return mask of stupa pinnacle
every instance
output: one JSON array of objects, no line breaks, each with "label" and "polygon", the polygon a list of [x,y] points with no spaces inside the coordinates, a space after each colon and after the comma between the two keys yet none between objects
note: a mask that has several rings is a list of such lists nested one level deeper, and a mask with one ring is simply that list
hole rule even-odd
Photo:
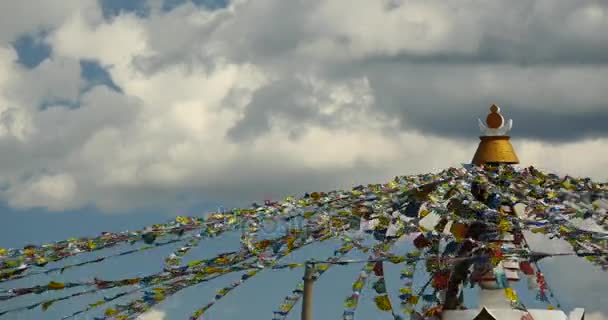
[{"label": "stupa pinnacle", "polygon": [[478,119],[481,132],[480,142],[472,161],[473,164],[479,166],[486,164],[518,164],[519,160],[509,140],[511,138],[506,134],[511,130],[513,121],[510,119],[505,125],[505,120],[501,114],[500,109],[497,105],[493,104],[490,108],[490,112],[486,118],[486,124]]}]

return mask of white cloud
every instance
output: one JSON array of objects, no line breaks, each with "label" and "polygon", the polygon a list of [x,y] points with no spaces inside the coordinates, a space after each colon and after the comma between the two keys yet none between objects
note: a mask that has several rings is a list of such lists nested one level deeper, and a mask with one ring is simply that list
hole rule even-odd
[{"label": "white cloud", "polygon": [[22,190],[9,189],[9,204],[15,207],[47,207],[52,210],[62,209],[69,206],[73,205],[77,189],[77,185],[74,179],[69,174],[58,174],[56,175],[43,175],[33,180],[28,182],[24,185],[16,186]]},{"label": "white cloud", "polygon": [[[443,2],[430,1],[422,2],[410,1],[391,6],[388,1],[380,1],[372,2],[361,0],[353,1],[324,1],[314,10],[310,14],[308,25],[312,32],[320,35],[318,40],[303,46],[302,50],[313,53],[317,51],[325,55],[329,54],[336,55],[335,49],[340,49],[341,45],[336,46],[336,39],[350,39],[347,47],[351,56],[358,57],[380,54],[394,55],[403,52],[408,52],[422,55],[443,52],[455,52],[470,53],[477,49],[480,31],[474,24],[476,18],[468,13],[463,14],[455,13]],[[365,21],[383,23],[361,23]],[[348,13],[344,12],[345,8],[349,8]]]},{"label": "white cloud", "polygon": [[80,74],[80,66],[78,60],[62,57],[54,57],[45,60],[35,68],[30,70],[24,68],[17,63],[17,54],[13,49],[0,46],[0,98],[0,137],[11,137],[23,142],[29,139],[36,130],[33,120],[43,103],[52,102],[61,103],[78,101],[80,88],[83,84]]},{"label": "white cloud", "polygon": [[20,71],[15,64],[17,57],[16,52],[11,48],[5,48],[0,45],[0,138],[7,137],[12,137],[23,140],[27,134],[27,127],[28,117],[20,108],[13,103],[9,90],[18,77]]},{"label": "white cloud", "polygon": [[33,70],[24,70],[22,75],[17,83],[15,88],[11,91],[24,106],[33,111],[38,107],[40,103],[50,101],[62,101],[76,102],[79,97],[79,91],[84,82],[79,75],[81,70],[78,60],[64,57],[55,57],[45,60]]},{"label": "white cloud", "polygon": [[114,19],[109,23],[104,22],[98,3],[96,2],[75,10],[70,10],[71,14],[52,34],[48,40],[57,55],[85,59],[92,59],[99,60],[102,65],[117,66],[125,66],[129,64],[135,55],[144,51],[146,44],[145,33],[139,20],[133,15],[122,15]]},{"label": "white cloud", "polygon": [[75,10],[90,3],[94,3],[94,0],[67,0],[59,2],[41,2],[34,0],[25,0],[21,1],[4,1],[0,3],[0,30],[3,30],[0,34],[0,46],[15,40],[19,36],[28,33],[52,29],[62,22]]},{"label": "white cloud", "polygon": [[[368,62],[401,55],[430,58],[453,55],[473,59],[491,49],[510,59],[516,59],[531,45],[519,13],[528,11],[538,16],[538,25],[529,26],[532,34],[544,29],[556,12],[589,18],[583,23],[573,18],[562,32],[565,56],[573,41],[588,41],[586,48],[596,48],[603,35],[597,32],[605,24],[605,6],[588,5],[575,10],[566,1],[526,3],[506,9],[500,1],[471,5],[450,1],[309,1],[305,3],[271,0],[234,2],[225,10],[209,11],[187,3],[167,13],[154,9],[146,19],[129,13],[104,21],[97,1],[86,1],[51,14],[51,19],[36,18],[11,32],[11,38],[44,25],[52,29],[46,40],[54,54],[31,71],[16,64],[16,52],[0,41],[0,150],[3,155],[0,177],[8,186],[0,196],[15,207],[43,206],[56,211],[91,203],[111,212],[147,205],[170,210],[183,202],[213,200],[242,204],[272,194],[274,198],[290,193],[345,187],[361,183],[386,180],[395,175],[426,172],[470,161],[478,141],[474,134],[467,140],[427,134],[417,122],[429,121],[429,127],[451,126],[466,112],[472,128],[491,102],[509,101],[535,110],[553,106],[552,112],[569,112],[573,104],[582,111],[593,110],[607,100],[605,66],[566,65],[522,67],[508,63],[455,64]],[[554,145],[515,137],[512,141],[523,163],[562,173],[605,179],[607,139]],[[83,95],[79,59],[93,59],[105,66],[121,93],[99,85]],[[80,108],[68,108],[59,101],[79,101]],[[488,38],[499,39],[496,49],[487,47]],[[56,105],[41,111],[38,105],[55,101]],[[549,33],[547,43],[556,43],[555,34]]]},{"label": "white cloud", "polygon": [[546,144],[536,141],[530,141],[523,143],[517,143],[520,147],[518,150],[521,155],[525,165],[534,165],[539,168],[565,175],[584,177],[591,177],[597,180],[604,181],[608,181],[608,174],[601,169],[608,166],[607,153],[608,139],[596,139],[594,140],[580,141],[575,143],[559,144],[554,145]]}]

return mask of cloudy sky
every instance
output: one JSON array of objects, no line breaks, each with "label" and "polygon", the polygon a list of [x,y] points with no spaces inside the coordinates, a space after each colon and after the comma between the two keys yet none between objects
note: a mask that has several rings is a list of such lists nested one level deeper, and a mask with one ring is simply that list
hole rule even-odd
[{"label": "cloudy sky", "polygon": [[514,119],[512,141],[523,165],[533,165],[554,172],[608,181],[608,1],[600,0],[457,1],[453,0],[190,0],[77,0],[43,1],[0,1],[0,220],[0,246],[17,246],[27,242],[59,240],[70,235],[97,234],[103,228],[137,227],[177,214],[194,214],[219,206],[239,206],[263,199],[315,190],[325,190],[387,180],[396,175],[428,172],[469,162],[478,143],[477,117],[484,118],[493,102],[501,106],[505,117]]}]

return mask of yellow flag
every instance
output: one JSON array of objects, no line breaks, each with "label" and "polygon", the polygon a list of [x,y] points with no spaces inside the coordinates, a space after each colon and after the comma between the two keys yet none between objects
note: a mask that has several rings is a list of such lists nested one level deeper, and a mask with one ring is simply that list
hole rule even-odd
[{"label": "yellow flag", "polygon": [[63,283],[51,281],[51,282],[47,283],[49,284],[47,285],[50,290],[60,290],[65,288],[65,285]]},{"label": "yellow flag", "polygon": [[387,295],[376,296],[375,299],[376,305],[378,309],[384,311],[388,311],[392,310],[392,305],[391,307],[390,301]]},{"label": "yellow flag", "polygon": [[295,248],[294,247],[295,237],[290,237],[285,241],[287,242],[288,250],[291,251]]},{"label": "yellow flag", "polygon": [[414,309],[407,307],[408,308],[404,308],[402,309],[403,313],[408,314],[412,314],[414,311]]},{"label": "yellow flag", "polygon": [[216,258],[216,263],[221,264],[225,264],[229,262],[231,260],[227,257],[220,257]]},{"label": "yellow flag", "polygon": [[43,266],[47,264],[48,262],[45,258],[41,257],[41,258],[36,259],[36,264],[39,266]]},{"label": "yellow flag", "polygon": [[188,266],[191,267],[193,267],[201,264],[202,262],[201,260],[198,260],[194,261],[188,262]]},{"label": "yellow flag", "polygon": [[504,232],[508,232],[512,230],[512,226],[510,222],[508,220],[504,219],[499,222],[499,226],[498,227],[500,231],[504,233]]},{"label": "yellow flag", "polygon": [[363,282],[361,281],[356,281],[353,285],[352,287],[354,289],[352,290],[359,291],[363,288]]},{"label": "yellow flag", "polygon": [[109,308],[105,310],[104,315],[107,316],[112,316],[118,314],[118,311],[112,308]]},{"label": "yellow flag", "polygon": [[316,269],[320,271],[326,271],[329,267],[329,265],[327,264],[321,264],[317,266]]},{"label": "yellow flag", "polygon": [[215,267],[205,267],[204,270],[205,273],[210,274],[216,273],[220,273],[223,269]]},{"label": "yellow flag", "polygon": [[508,300],[514,302],[518,300],[518,297],[515,291],[511,288],[505,288],[505,294]]},{"label": "yellow flag", "polygon": [[96,302],[88,305],[93,308],[96,307],[97,307],[105,303],[107,301],[103,300],[99,300]]},{"label": "yellow flag", "polygon": [[389,261],[395,264],[398,264],[402,262],[406,261],[406,258],[402,256],[391,256],[387,259],[389,259]]},{"label": "yellow flag", "polygon": [[400,288],[399,291],[401,294],[411,294],[412,292],[413,291],[409,288]]},{"label": "yellow flag", "polygon": [[347,308],[353,308],[357,306],[357,301],[355,299],[351,299],[350,297],[346,299],[344,305]]},{"label": "yellow flag", "polygon": [[311,211],[309,212],[305,212],[303,215],[303,217],[308,219],[309,218],[310,218],[315,215],[315,212]]},{"label": "yellow flag", "polygon": [[534,233],[539,233],[546,234],[547,232],[545,228],[534,228],[530,230]]}]

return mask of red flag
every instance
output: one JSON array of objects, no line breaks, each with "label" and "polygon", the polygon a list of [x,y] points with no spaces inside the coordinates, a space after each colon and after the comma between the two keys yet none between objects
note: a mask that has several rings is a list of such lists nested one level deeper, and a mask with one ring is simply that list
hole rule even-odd
[{"label": "red flag", "polygon": [[383,266],[382,262],[376,262],[373,270],[376,276],[381,277],[385,276],[384,275]]},{"label": "red flag", "polygon": [[520,264],[520,268],[523,273],[527,275],[534,275],[534,271],[531,265],[528,261],[521,261]]},{"label": "red flag", "polygon": [[421,249],[430,245],[432,243],[425,238],[424,234],[420,234],[417,238],[415,238],[413,242],[417,249]]}]

